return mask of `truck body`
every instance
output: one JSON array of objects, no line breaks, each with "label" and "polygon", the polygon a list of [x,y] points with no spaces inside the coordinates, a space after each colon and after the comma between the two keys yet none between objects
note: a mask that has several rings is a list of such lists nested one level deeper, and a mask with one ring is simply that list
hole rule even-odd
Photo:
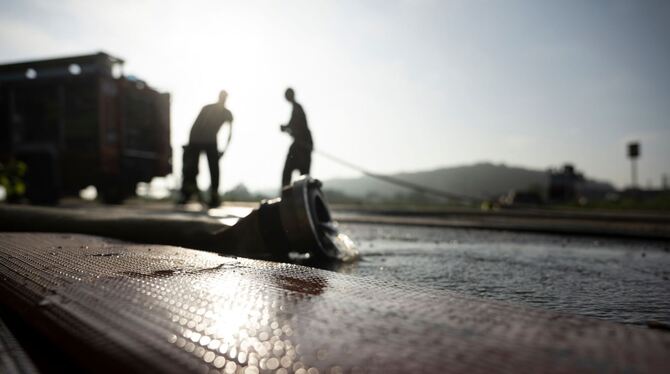
[{"label": "truck body", "polygon": [[56,203],[61,196],[77,195],[81,189],[94,185],[103,201],[117,203],[135,193],[136,183],[171,173],[170,120],[170,94],[157,92],[141,80],[123,76],[123,60],[101,52],[90,55],[0,65],[0,162],[20,161],[26,164],[25,184],[27,198],[34,203]]}]

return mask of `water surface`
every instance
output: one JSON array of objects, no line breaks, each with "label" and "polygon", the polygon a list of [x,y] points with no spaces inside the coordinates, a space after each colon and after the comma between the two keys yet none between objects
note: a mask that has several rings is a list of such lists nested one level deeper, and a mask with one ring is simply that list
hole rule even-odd
[{"label": "water surface", "polygon": [[339,270],[355,275],[401,281],[424,287],[450,290],[480,297],[524,304],[541,308],[626,323],[645,324],[650,321],[658,321],[670,324],[670,243],[649,241],[521,233],[498,231],[358,224],[340,225],[356,243],[363,257],[361,261]]}]

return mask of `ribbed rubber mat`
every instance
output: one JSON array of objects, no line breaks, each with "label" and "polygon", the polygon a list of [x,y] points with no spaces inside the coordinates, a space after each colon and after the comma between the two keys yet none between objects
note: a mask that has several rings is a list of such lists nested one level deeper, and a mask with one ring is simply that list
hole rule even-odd
[{"label": "ribbed rubber mat", "polygon": [[28,357],[23,348],[18,342],[4,321],[0,318],[0,373],[7,374],[30,374],[37,373],[37,369],[33,363]]},{"label": "ribbed rubber mat", "polygon": [[236,373],[278,372],[285,373],[396,372],[457,372],[480,373],[660,372],[670,367],[670,334],[650,330],[462,296],[458,294],[360,278],[305,267],[227,257],[170,246],[133,245],[84,235],[0,233],[0,269],[3,299],[89,368],[101,371]]}]

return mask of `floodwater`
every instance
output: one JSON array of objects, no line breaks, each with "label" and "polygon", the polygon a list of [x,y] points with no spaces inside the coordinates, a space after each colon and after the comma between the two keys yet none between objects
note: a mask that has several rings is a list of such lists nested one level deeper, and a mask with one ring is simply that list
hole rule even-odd
[{"label": "floodwater", "polygon": [[400,281],[423,287],[449,290],[479,297],[503,301],[630,324],[646,324],[652,321],[670,324],[670,243],[649,241],[551,235],[497,231],[362,224],[343,224],[340,229],[351,236],[363,256],[360,261],[342,268],[341,272],[384,280]]}]

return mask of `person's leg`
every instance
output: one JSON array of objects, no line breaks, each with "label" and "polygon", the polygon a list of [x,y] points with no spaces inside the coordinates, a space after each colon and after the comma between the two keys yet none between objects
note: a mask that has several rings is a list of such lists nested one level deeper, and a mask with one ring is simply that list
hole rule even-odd
[{"label": "person's leg", "polygon": [[289,149],[286,160],[282,176],[282,188],[290,184],[291,182],[291,175],[295,167],[295,149],[293,145]]},{"label": "person's leg", "polygon": [[311,162],[311,151],[305,151],[303,156],[304,158],[302,167],[300,171],[303,175],[307,174],[308,175],[310,174]]},{"label": "person's leg", "polygon": [[211,182],[210,193],[210,206],[218,206],[220,201],[218,193],[220,176],[219,173],[219,157],[218,148],[215,143],[214,145],[208,145],[205,150],[207,155],[208,163],[210,171]]},{"label": "person's leg", "polygon": [[216,145],[208,145],[205,149],[208,161],[208,165],[210,170],[211,182],[211,190],[218,191],[219,183],[219,162],[218,151]]},{"label": "person's leg", "polygon": [[182,172],[183,177],[182,180],[181,197],[178,203],[186,203],[197,190],[197,186],[196,177],[198,173],[198,162],[200,151],[198,148],[192,145],[187,145],[183,147]]},{"label": "person's leg", "polygon": [[301,175],[309,174],[311,161],[311,157],[310,152],[304,149],[298,149],[294,154],[293,160],[294,170],[298,170]]}]

